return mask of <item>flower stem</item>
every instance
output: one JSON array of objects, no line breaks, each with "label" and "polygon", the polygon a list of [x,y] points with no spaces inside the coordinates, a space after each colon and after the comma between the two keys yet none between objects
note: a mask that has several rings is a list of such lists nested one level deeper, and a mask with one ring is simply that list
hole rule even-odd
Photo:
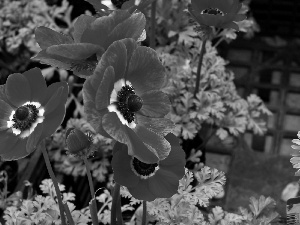
[{"label": "flower stem", "polygon": [[45,147],[45,144],[44,139],[41,144],[41,148],[46,165],[48,172],[53,182],[55,188],[56,194],[58,201],[60,214],[62,222],[62,225],[66,225],[66,221],[64,213],[64,207],[61,196],[61,193],[59,189],[58,183],[56,179],[55,175],[52,169],[48,154]]},{"label": "flower stem", "polygon": [[206,39],[203,39],[200,52],[198,65],[196,77],[196,86],[194,92],[194,96],[195,98],[199,90],[200,82],[200,78],[202,65],[204,53],[205,51]]},{"label": "flower stem", "polygon": [[[111,215],[111,225],[117,225],[116,219],[117,217],[117,211],[118,203],[120,196],[120,184],[116,183],[115,184],[113,192],[112,200]],[[122,221],[118,221],[118,224],[122,224]]]},{"label": "flower stem", "polygon": [[152,1],[151,8],[151,29],[150,42],[150,46],[153,50],[155,47],[155,36],[156,20],[156,0],[153,3]]},{"label": "flower stem", "polygon": [[147,219],[146,220],[147,216],[147,205],[145,199],[143,202],[143,212],[142,221],[142,225],[146,225]]},{"label": "flower stem", "polygon": [[86,171],[88,179],[90,190],[92,199],[93,198],[95,197],[95,193],[94,186],[90,170],[89,163],[86,157],[83,158],[86,168]]},{"label": "flower stem", "polygon": [[94,186],[91,174],[91,172],[88,160],[87,161],[87,157],[84,157],[83,159],[86,167],[86,171],[88,179],[91,195],[92,201],[90,205],[91,210],[90,211],[92,218],[92,224],[94,225],[98,225],[97,214],[97,207],[96,203],[93,199],[95,198],[95,193]]}]

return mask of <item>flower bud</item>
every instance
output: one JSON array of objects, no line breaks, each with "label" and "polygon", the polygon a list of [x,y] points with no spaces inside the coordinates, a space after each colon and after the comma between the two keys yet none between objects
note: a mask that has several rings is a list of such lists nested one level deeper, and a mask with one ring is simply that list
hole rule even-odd
[{"label": "flower bud", "polygon": [[81,130],[75,128],[71,128],[67,130],[66,135],[66,142],[68,149],[68,153],[75,156],[82,158],[83,157],[87,157],[91,155],[92,155],[93,151],[91,151],[93,144],[93,140],[91,134],[86,134],[81,131]]}]

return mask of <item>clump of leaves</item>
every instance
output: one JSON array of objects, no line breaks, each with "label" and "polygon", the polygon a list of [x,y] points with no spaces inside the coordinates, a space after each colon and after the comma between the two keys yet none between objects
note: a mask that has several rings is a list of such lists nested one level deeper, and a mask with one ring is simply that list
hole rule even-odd
[{"label": "clump of leaves", "polygon": [[247,130],[251,130],[256,134],[263,134],[266,130],[266,123],[264,118],[271,114],[259,97],[253,94],[244,99],[238,94],[234,82],[234,73],[226,69],[227,62],[219,56],[215,47],[209,41],[206,46],[206,53],[204,56],[200,81],[200,88],[195,98],[193,95],[197,65],[198,51],[197,47],[200,41],[198,38],[194,38],[194,44],[190,46],[172,43],[171,45],[164,47],[158,48],[162,62],[166,66],[169,79],[169,84],[165,87],[164,91],[170,95],[173,108],[172,114],[170,116],[173,121],[177,124],[177,133],[185,139],[193,139],[204,124],[209,124],[215,128],[215,132],[218,137],[223,140],[230,135],[238,136]]}]

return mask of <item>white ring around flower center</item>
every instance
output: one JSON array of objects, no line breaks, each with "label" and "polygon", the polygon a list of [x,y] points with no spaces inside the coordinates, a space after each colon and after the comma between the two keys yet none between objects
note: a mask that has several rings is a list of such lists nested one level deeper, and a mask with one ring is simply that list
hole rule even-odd
[{"label": "white ring around flower center", "polygon": [[115,103],[118,101],[117,98],[118,93],[124,86],[128,85],[132,87],[132,86],[131,82],[127,80],[125,84],[125,79],[121,79],[114,83],[114,88],[110,96],[110,105],[107,107],[109,112],[115,112],[123,125],[125,125],[132,129],[133,129],[136,127],[136,123],[133,121],[130,123],[128,123],[128,122],[117,108]]},{"label": "white ring around flower center", "polygon": [[13,121],[13,117],[15,114],[15,110],[12,111],[8,121],[7,122],[7,128],[11,128],[13,133],[16,135],[19,135],[20,138],[25,138],[29,136],[34,130],[38,124],[38,123],[42,123],[45,117],[43,116],[45,112],[44,108],[43,108],[39,102],[27,102],[22,105],[23,106],[30,104],[33,105],[37,108],[38,112],[36,121],[33,123],[32,124],[30,128],[22,132],[22,131],[13,127],[13,125],[16,123]]},{"label": "white ring around flower center", "polygon": [[134,174],[142,179],[147,179],[155,175],[156,173],[159,169],[159,164],[156,166],[154,171],[150,174],[146,176],[144,175],[139,174],[134,167],[133,164],[134,157],[132,157],[130,161],[131,170],[135,173]]}]

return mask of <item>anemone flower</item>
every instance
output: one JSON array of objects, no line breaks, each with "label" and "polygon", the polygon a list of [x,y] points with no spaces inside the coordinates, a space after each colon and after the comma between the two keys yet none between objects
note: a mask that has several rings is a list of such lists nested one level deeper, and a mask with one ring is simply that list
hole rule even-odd
[{"label": "anemone flower", "polygon": [[16,160],[25,157],[35,150],[40,141],[54,133],[61,123],[65,114],[65,105],[68,93],[68,86],[66,82],[58,82],[53,84],[48,87],[47,86],[43,76],[38,68],[34,68],[21,74],[17,73],[9,76],[5,85],[0,85],[0,156],[2,160]]},{"label": "anemone flower", "polygon": [[171,133],[165,136],[165,137],[171,145],[171,150],[169,154],[165,159],[153,164],[147,164],[140,161],[134,157],[130,156],[123,150],[127,148],[125,144],[117,143],[115,144],[113,153],[112,166],[114,173],[114,180],[121,185],[126,186],[133,197],[140,200],[152,201],[158,198],[168,198],[177,193],[179,181],[185,175],[185,154],[180,145],[176,136]]},{"label": "anemone flower", "polygon": [[131,14],[124,10],[118,10],[113,12],[109,15],[98,18],[86,15],[79,16],[74,25],[73,37],[68,36],[42,26],[37,28],[35,31],[35,38],[42,50],[36,55],[33,59],[52,66],[69,70],[71,70],[77,75],[83,78],[92,74],[100,57],[112,42],[125,38],[132,38],[136,40],[142,35],[146,23],[145,16],[141,13],[137,13]]},{"label": "anemone flower", "polygon": [[94,72],[85,82],[83,88],[84,109],[87,116],[87,120],[97,132],[104,136],[128,145],[128,154],[133,156],[146,163],[152,163],[165,158],[170,151],[171,147],[164,137],[168,133],[174,129],[174,124],[164,116],[169,113],[171,105],[167,95],[160,91],[166,81],[166,77],[165,70],[158,57],[156,51],[150,48],[138,46],[134,39],[123,39],[112,44],[103,55]]},{"label": "anemone flower", "polygon": [[246,16],[243,14],[238,14],[242,6],[239,0],[191,0],[191,4],[188,6],[188,10],[194,19],[201,25],[208,26],[212,26],[220,28],[230,28],[234,29],[238,31],[239,29],[238,25],[235,23],[246,19]]}]

